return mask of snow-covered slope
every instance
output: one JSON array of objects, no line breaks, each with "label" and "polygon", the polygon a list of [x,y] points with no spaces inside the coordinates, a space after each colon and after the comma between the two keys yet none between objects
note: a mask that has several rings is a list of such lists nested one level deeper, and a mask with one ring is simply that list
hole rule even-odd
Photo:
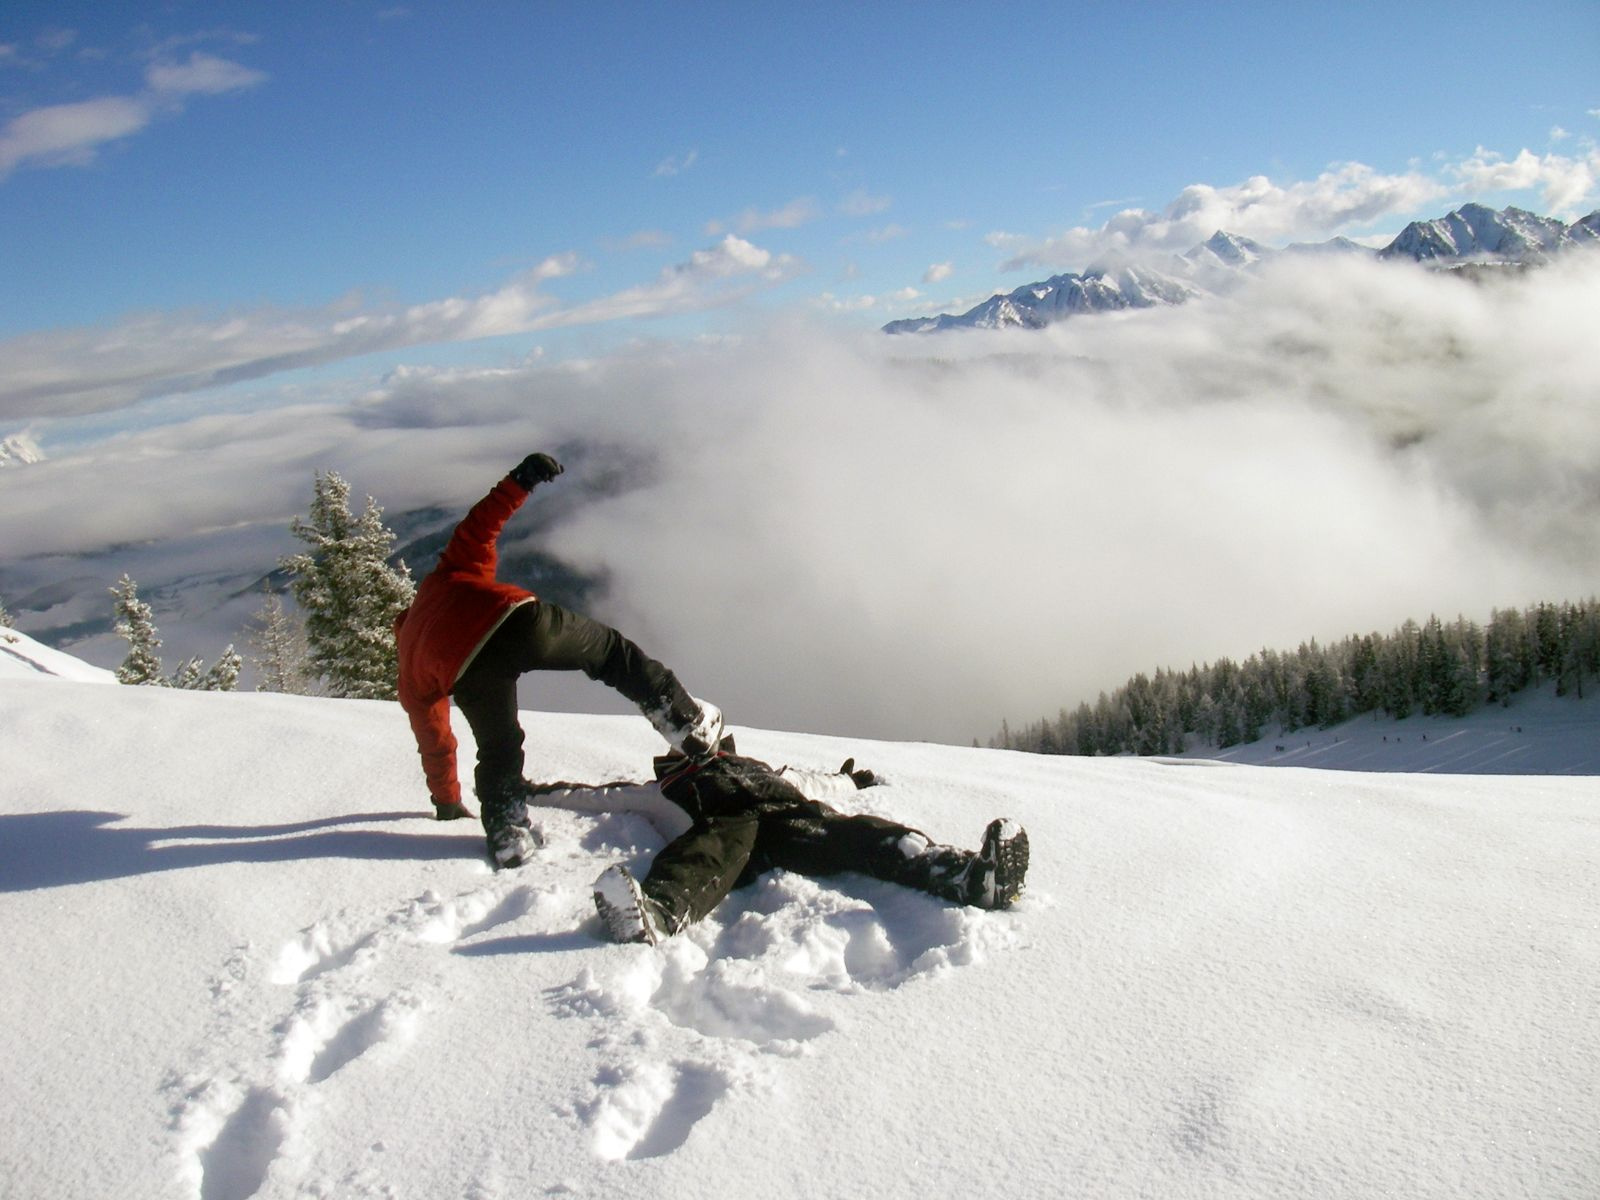
[{"label": "snow-covered slope", "polygon": [[[523,871],[492,874],[472,825],[431,823],[407,723],[390,704],[99,686],[0,676],[0,914],[8,965],[0,987],[1,1194],[10,1197],[611,1197],[916,1198],[950,1195],[1141,1197],[1591,1197],[1599,1173],[1600,827],[1594,778],[1431,776],[1036,756],[921,744],[865,743],[738,728],[741,749],[776,762],[831,769],[848,753],[888,778],[853,801],[969,844],[991,815],[1011,814],[1029,827],[1035,852],[1028,897],[1009,914],[959,909],[857,876],[819,882],[776,873],[737,893],[705,925],[657,949],[603,942],[588,885],[609,861],[646,864],[661,838],[638,814],[543,813],[544,847]],[[527,714],[531,772],[566,779],[642,778],[658,742],[639,718]]]},{"label": "snow-covered slope", "polygon": [[1556,697],[1553,684],[1513,696],[1510,706],[1489,706],[1462,718],[1416,715],[1399,721],[1383,715],[1365,715],[1329,729],[1311,728],[1264,738],[1225,750],[1199,749],[1187,755],[1243,764],[1361,771],[1499,775],[1556,774],[1600,776],[1600,695]]},{"label": "snow-covered slope", "polygon": [[0,627],[0,678],[34,677],[108,683],[115,682],[114,674],[109,670],[93,666],[76,657],[44,645],[16,629]]}]

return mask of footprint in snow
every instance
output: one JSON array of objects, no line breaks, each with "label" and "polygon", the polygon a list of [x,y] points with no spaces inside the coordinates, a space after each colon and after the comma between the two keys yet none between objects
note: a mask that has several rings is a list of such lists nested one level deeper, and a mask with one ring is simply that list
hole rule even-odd
[{"label": "footprint in snow", "polygon": [[731,1086],[726,1072],[709,1065],[686,1061],[667,1063],[643,1063],[602,1071],[595,1081],[600,1094],[578,1111],[590,1128],[593,1147],[599,1157],[612,1160],[654,1158],[673,1152],[685,1143],[698,1122],[710,1113]]},{"label": "footprint in snow", "polygon": [[762,1061],[800,1055],[817,1039],[838,1027],[835,1017],[818,1008],[822,994],[856,995],[894,990],[920,978],[979,961],[989,952],[1011,945],[1017,937],[1014,917],[946,905],[914,892],[855,876],[821,882],[779,871],[729,897],[713,917],[656,947],[619,947],[550,996],[555,1012],[599,1021],[607,1028],[592,1044],[614,1060],[595,1075],[595,1096],[574,1110],[589,1129],[595,1154],[611,1160],[655,1157],[675,1151],[736,1085],[766,1075]]},{"label": "footprint in snow", "polygon": [[206,1110],[191,1122],[194,1131],[204,1139],[196,1146],[194,1164],[199,1176],[200,1200],[247,1200],[258,1193],[266,1182],[270,1169],[293,1130],[293,1117],[285,1097],[272,1088],[249,1088],[225,1118],[216,1121],[214,1133],[206,1137],[207,1117],[216,1119],[217,1109]]},{"label": "footprint in snow", "polygon": [[[266,1189],[269,1176],[318,1106],[309,1102],[319,1086],[371,1054],[391,1054],[412,1040],[426,1006],[425,999],[406,988],[387,990],[376,980],[387,955],[398,947],[448,944],[519,919],[535,909],[541,895],[528,886],[500,881],[447,900],[431,890],[382,915],[364,914],[353,920],[343,913],[317,921],[280,946],[264,974],[271,984],[292,990],[293,1007],[274,1027],[262,1058],[254,1063],[217,1064],[210,1073],[177,1078],[170,1086],[182,1092],[172,1107],[179,1171],[192,1180],[201,1200],[247,1200]],[[250,976],[247,952],[237,948],[210,986],[220,1027],[237,1024],[242,985]],[[346,1181],[339,1194],[384,1194],[388,1185]]]}]

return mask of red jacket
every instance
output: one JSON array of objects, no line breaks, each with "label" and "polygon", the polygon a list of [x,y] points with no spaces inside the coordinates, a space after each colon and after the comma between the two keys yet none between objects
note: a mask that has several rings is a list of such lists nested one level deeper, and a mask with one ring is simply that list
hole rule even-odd
[{"label": "red jacket", "polygon": [[395,619],[398,656],[398,697],[415,735],[430,793],[436,806],[460,802],[461,793],[456,764],[457,741],[451,729],[448,696],[464,669],[513,608],[536,599],[530,591],[496,580],[498,534],[530,493],[508,476],[497,484],[459,523],[433,571],[419,584],[412,605]]}]

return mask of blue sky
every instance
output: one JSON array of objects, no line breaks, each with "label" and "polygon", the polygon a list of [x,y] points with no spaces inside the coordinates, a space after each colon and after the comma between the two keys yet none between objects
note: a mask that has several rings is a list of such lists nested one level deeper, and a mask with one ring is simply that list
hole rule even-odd
[{"label": "blue sky", "polygon": [[1155,249],[1183,248],[1221,226],[1271,242],[1385,234],[1473,198],[1575,217],[1600,205],[1600,5],[1562,1],[1513,12],[1502,4],[652,4],[372,3],[115,5],[12,0],[0,10],[0,353],[0,431],[129,408],[243,378],[335,379],[399,360],[490,363],[600,352],[630,339],[686,337],[789,311],[870,328],[896,317],[968,307],[993,291],[1089,264],[1116,234]]}]

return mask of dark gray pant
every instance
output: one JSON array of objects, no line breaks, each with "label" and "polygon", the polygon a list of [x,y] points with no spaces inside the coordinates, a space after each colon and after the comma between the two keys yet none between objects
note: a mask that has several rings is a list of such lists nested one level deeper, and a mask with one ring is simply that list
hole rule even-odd
[{"label": "dark gray pant", "polygon": [[521,780],[524,763],[524,734],[518,718],[516,683],[522,674],[536,670],[581,671],[643,708],[662,715],[675,726],[688,726],[697,717],[697,706],[670,669],[643,653],[637,645],[607,625],[545,601],[533,601],[514,610],[479,651],[455,685],[452,693],[479,746],[474,785],[480,798],[502,783]]},{"label": "dark gray pant", "polygon": [[[775,868],[820,878],[851,870],[947,898],[962,898],[952,881],[974,856],[971,852],[933,844],[920,831],[877,815],[847,815],[804,795],[764,761],[726,753],[697,770],[662,786],[662,792],[693,819],[692,827],[657,853],[641,889],[663,909],[674,933],[708,915],[730,891]],[[907,838],[924,847],[921,853],[908,853]]]}]

